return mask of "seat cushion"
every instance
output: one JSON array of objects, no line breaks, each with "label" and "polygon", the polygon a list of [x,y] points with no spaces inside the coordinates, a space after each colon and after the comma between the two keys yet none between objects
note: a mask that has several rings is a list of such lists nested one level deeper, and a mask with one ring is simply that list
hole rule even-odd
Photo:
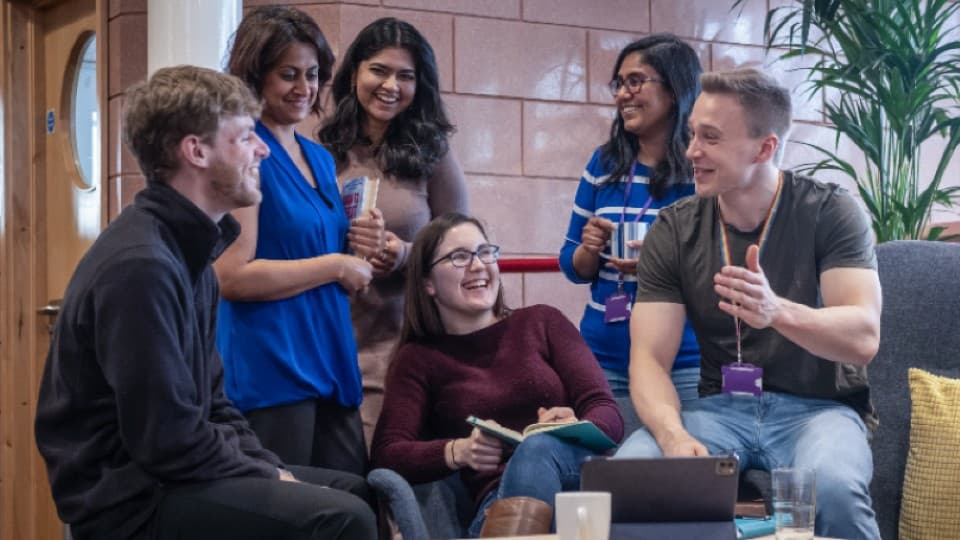
[{"label": "seat cushion", "polygon": [[919,369],[911,368],[908,375],[912,404],[909,448],[904,480],[900,522],[900,539],[905,540],[927,540],[937,538],[955,538],[960,528],[960,431],[960,380],[937,376]]}]

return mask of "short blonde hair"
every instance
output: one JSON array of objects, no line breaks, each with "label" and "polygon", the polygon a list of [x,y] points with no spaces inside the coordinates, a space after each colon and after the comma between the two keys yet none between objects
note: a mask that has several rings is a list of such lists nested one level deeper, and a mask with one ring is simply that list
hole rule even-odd
[{"label": "short blonde hair", "polygon": [[780,142],[777,152],[778,158],[782,153],[790,130],[792,119],[791,93],[771,76],[759,70],[751,68],[743,68],[729,71],[704,73],[701,77],[702,93],[726,94],[734,96],[745,112],[745,118],[749,133],[753,137],[761,137],[771,134],[776,135]]},{"label": "short blonde hair", "polygon": [[260,104],[246,84],[239,78],[202,67],[183,65],[160,69],[146,81],[130,87],[126,92],[123,119],[123,139],[137,159],[142,172],[148,181],[167,181],[180,165],[176,150],[177,145],[188,135],[196,135],[211,142],[216,133],[223,117],[236,116],[259,117]]}]

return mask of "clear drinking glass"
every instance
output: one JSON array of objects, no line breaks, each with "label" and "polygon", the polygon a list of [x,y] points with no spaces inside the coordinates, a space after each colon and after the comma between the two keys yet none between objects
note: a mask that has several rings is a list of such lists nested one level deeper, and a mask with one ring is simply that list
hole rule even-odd
[{"label": "clear drinking glass", "polygon": [[772,494],[776,532],[775,536],[777,540],[810,540],[814,538],[815,513],[816,508],[815,485],[815,473],[812,469],[792,468],[778,468],[771,471],[772,485]]}]

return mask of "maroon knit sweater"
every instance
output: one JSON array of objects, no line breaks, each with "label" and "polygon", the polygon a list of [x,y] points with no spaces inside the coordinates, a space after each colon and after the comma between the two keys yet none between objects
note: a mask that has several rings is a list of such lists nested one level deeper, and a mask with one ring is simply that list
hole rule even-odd
[{"label": "maroon knit sweater", "polygon": [[[371,450],[373,466],[393,469],[414,484],[442,479],[453,472],[445,463],[444,446],[450,439],[468,436],[472,428],[464,420],[470,415],[495,420],[505,426],[519,430],[537,421],[537,407],[569,406],[574,409],[578,419],[589,419],[617,443],[623,437],[623,420],[599,365],[577,330],[559,311],[549,306],[539,305],[516,310],[508,317],[488,327],[467,335],[448,335],[429,343],[409,343],[400,348],[387,379],[383,410],[376,429]],[[461,469],[462,478],[476,502],[497,485],[506,461],[495,472],[479,473],[469,468]]]}]

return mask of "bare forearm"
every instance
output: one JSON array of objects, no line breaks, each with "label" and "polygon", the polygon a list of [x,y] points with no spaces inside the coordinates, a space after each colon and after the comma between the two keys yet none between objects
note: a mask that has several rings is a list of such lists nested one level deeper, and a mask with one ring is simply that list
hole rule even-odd
[{"label": "bare forearm", "polygon": [[781,305],[777,318],[771,326],[786,338],[813,354],[828,360],[859,365],[868,365],[878,351],[880,326],[879,313],[870,307],[856,306],[840,306],[815,308],[781,299]]},{"label": "bare forearm", "polygon": [[587,280],[592,280],[597,274],[599,270],[600,262],[599,254],[593,253],[589,251],[581,245],[574,250],[572,260],[572,264],[577,275],[581,278]]},{"label": "bare forearm", "polygon": [[279,260],[255,259],[232,272],[228,279],[221,277],[221,294],[224,299],[232,301],[268,301],[288,298],[310,289],[329,283],[338,281],[342,271],[342,254],[329,254],[310,258],[294,260]]},{"label": "bare forearm", "polygon": [[684,429],[681,421],[679,398],[670,375],[652,359],[637,358],[631,361],[629,377],[631,399],[639,417],[645,426],[663,448],[662,440],[670,434]]}]

